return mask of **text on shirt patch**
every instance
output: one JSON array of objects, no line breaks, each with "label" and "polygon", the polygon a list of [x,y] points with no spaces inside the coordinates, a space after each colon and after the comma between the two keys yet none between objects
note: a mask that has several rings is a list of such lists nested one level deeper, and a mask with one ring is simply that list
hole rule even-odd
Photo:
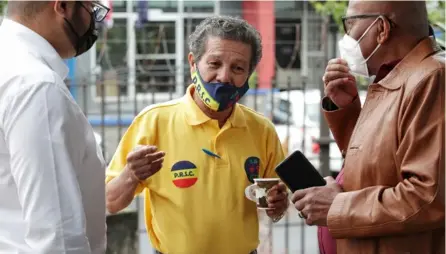
[{"label": "text on shirt patch", "polygon": [[171,173],[172,181],[175,186],[181,188],[187,188],[192,186],[197,182],[198,178],[198,172],[197,168],[192,162],[188,161],[179,161],[172,166]]}]

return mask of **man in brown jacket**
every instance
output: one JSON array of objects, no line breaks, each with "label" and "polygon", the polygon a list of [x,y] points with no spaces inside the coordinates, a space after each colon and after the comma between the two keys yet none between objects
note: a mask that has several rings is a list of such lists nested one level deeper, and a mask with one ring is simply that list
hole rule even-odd
[{"label": "man in brown jacket", "polygon": [[[327,179],[327,186],[296,191],[293,196],[293,203],[307,224],[327,227],[332,237],[336,239],[337,253],[423,254],[430,253],[445,253],[445,159],[445,53],[438,48],[429,32],[425,2],[388,2],[350,1],[344,24],[346,35],[339,43],[341,58],[329,61],[323,80],[325,85],[325,97],[322,102],[324,114],[335,139],[345,159],[342,172],[343,184],[339,185],[332,179]],[[369,86],[366,100],[362,110],[354,78],[352,74],[368,77],[373,81]]]}]

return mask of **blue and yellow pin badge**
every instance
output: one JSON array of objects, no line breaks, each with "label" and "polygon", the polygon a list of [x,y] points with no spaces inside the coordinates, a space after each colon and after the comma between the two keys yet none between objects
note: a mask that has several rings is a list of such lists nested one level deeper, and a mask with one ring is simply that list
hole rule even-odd
[{"label": "blue and yellow pin badge", "polygon": [[172,166],[171,173],[172,181],[175,186],[181,188],[187,188],[192,186],[197,182],[198,178],[198,170],[197,168],[192,162],[188,161],[179,161]]}]

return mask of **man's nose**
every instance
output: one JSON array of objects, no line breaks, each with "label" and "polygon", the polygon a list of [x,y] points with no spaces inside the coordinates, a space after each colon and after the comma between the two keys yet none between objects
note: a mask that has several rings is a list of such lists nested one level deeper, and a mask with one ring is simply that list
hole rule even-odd
[{"label": "man's nose", "polygon": [[218,73],[217,77],[217,81],[220,83],[230,83],[231,79],[231,77],[230,70],[226,68],[221,68]]}]

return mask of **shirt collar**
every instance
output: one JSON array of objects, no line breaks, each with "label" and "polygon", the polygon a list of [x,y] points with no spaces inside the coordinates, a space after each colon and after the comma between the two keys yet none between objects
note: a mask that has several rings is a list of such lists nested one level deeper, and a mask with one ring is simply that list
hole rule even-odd
[{"label": "shirt collar", "polygon": [[51,44],[44,38],[40,35],[29,28],[21,24],[10,19],[5,18],[2,22],[0,29],[3,33],[2,37],[3,36],[9,36],[16,39],[20,43],[26,46],[29,51],[29,53],[39,58],[44,62],[63,79],[67,77],[69,70],[62,58],[60,56]]},{"label": "shirt collar", "polygon": [[[194,100],[192,96],[195,91],[195,85],[190,85],[187,89],[186,93],[181,101],[185,105],[184,110],[185,117],[188,124],[193,126],[202,124],[210,120],[211,120],[198,106]],[[232,112],[227,121],[231,124],[231,127],[238,128],[242,128],[246,126],[246,122],[243,110],[242,110],[240,104],[236,103]]]},{"label": "shirt collar", "polygon": [[392,62],[381,65],[381,66],[379,69],[375,79],[375,82],[379,82],[381,80],[390,73],[393,69],[401,60],[402,59],[397,59],[399,60],[392,61]]},{"label": "shirt collar", "polygon": [[[382,86],[386,88],[392,90],[397,89],[402,86],[401,78],[407,77],[410,75],[410,71],[423,60],[433,54],[441,50],[438,46],[435,41],[432,37],[427,37],[419,42],[390,72],[377,83]],[[401,81],[396,81],[395,79],[399,79]]]}]

